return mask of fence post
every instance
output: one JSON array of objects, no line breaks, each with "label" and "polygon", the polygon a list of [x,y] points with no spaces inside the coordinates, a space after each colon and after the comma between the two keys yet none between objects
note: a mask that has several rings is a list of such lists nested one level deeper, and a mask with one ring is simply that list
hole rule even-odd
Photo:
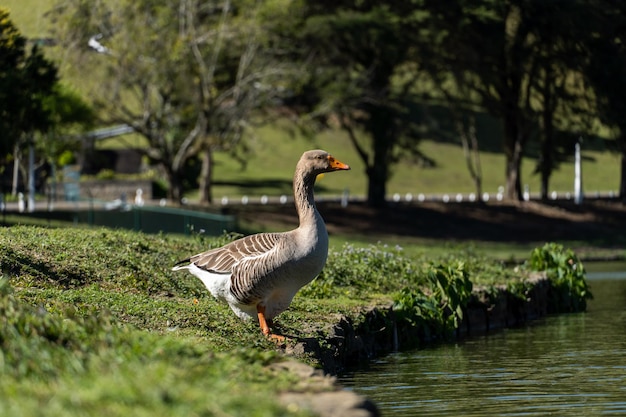
[{"label": "fence post", "polygon": [[582,138],[579,138],[575,145],[575,167],[574,190],[575,197],[574,195],[575,204],[580,205],[583,199],[582,182],[582,167],[581,154],[580,143],[582,142]]}]

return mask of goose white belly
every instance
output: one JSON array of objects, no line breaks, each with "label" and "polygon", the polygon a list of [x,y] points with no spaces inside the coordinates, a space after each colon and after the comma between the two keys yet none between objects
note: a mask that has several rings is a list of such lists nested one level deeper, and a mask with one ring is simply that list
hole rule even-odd
[{"label": "goose white belly", "polygon": [[239,303],[230,291],[231,283],[231,274],[223,274],[213,273],[198,267],[192,263],[185,267],[192,274],[201,280],[204,285],[215,298],[228,304],[238,317],[242,319],[248,319],[256,316],[256,305],[247,305]]}]

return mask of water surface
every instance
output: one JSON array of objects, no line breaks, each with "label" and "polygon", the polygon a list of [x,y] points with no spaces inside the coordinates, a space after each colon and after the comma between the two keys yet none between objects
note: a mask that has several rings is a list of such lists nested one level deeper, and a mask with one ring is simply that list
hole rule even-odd
[{"label": "water surface", "polygon": [[604,272],[588,275],[595,298],[589,302],[587,312],[548,317],[523,328],[504,330],[487,336],[468,339],[460,343],[389,355],[371,364],[368,369],[350,372],[339,379],[343,385],[367,396],[377,403],[385,416],[469,416],[473,415],[534,416],[556,415],[563,416],[626,415],[626,272],[617,273]]}]

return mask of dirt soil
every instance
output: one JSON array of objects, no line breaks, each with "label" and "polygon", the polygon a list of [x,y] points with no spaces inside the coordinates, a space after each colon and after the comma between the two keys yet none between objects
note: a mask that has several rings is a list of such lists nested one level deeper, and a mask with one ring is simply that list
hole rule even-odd
[{"label": "dirt soil", "polygon": [[[318,203],[318,208],[325,220],[330,234],[334,233],[363,235],[394,236],[461,241],[526,242],[551,241],[584,241],[595,246],[621,248],[626,247],[626,205],[614,200],[598,200],[586,200],[579,206],[570,201],[563,201],[507,203],[457,203],[425,202],[417,204],[391,204],[386,208],[374,209],[362,204],[353,204],[343,207],[336,203]],[[249,206],[236,210],[238,216],[244,221],[266,228],[274,229],[283,227],[287,230],[297,224],[297,217],[293,205],[279,206]]]}]

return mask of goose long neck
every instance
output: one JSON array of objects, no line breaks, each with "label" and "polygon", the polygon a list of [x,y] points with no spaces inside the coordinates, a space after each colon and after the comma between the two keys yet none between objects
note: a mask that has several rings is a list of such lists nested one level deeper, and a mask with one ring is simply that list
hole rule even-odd
[{"label": "goose long neck", "polygon": [[314,199],[314,185],[316,177],[315,175],[305,171],[299,167],[296,171],[293,183],[295,207],[298,214],[300,225],[310,223],[315,221],[317,211]]}]

